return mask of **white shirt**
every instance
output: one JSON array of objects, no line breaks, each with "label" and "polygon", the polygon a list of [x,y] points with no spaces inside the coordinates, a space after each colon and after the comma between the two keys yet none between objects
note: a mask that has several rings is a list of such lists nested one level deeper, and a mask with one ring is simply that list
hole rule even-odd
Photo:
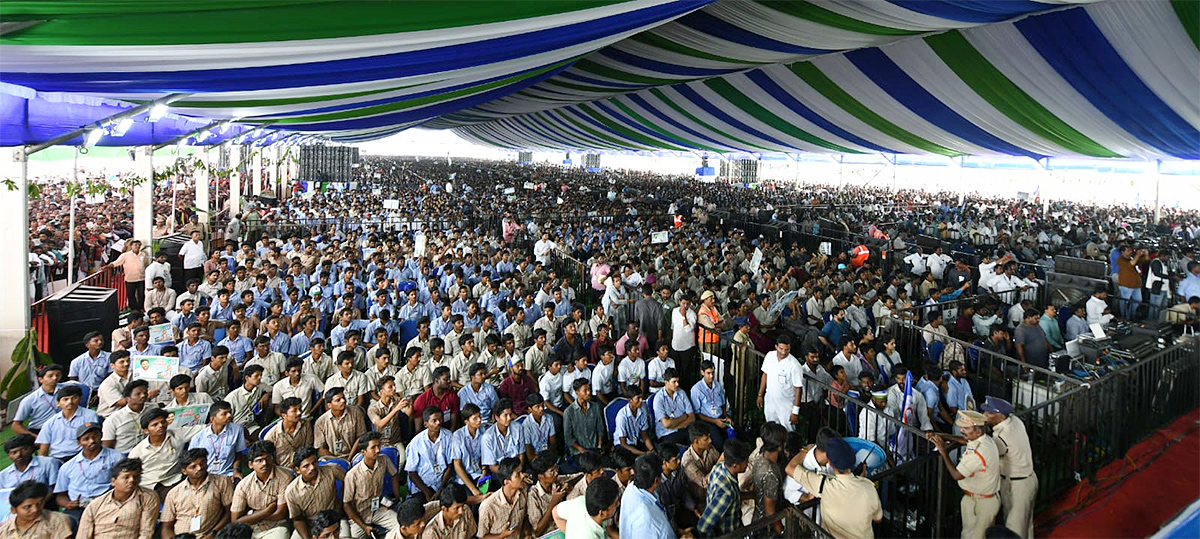
[{"label": "white shirt", "polygon": [[183,269],[190,269],[202,267],[207,258],[203,244],[198,241],[193,241],[189,240],[183,244],[178,254],[183,258]]},{"label": "white shirt", "polygon": [[549,264],[550,257],[549,254],[556,246],[555,242],[548,240],[538,240],[534,246],[534,251],[535,259],[544,265]]},{"label": "white shirt", "polygon": [[1113,315],[1104,313],[1108,306],[1106,301],[1095,296],[1093,296],[1086,301],[1086,310],[1087,322],[1089,325],[1097,323],[1105,326],[1113,317]]},{"label": "white shirt", "polygon": [[672,312],[672,323],[671,327],[672,333],[671,344],[672,350],[683,351],[691,349],[696,345],[696,316],[695,312],[689,309],[685,315],[681,313],[680,308],[676,307]]},{"label": "white shirt", "polygon": [[763,361],[761,372],[767,375],[767,384],[764,398],[765,406],[790,409],[793,405],[796,391],[803,386],[801,366],[798,360],[790,354],[781,360],[778,357],[777,352],[773,350],[767,353]]}]

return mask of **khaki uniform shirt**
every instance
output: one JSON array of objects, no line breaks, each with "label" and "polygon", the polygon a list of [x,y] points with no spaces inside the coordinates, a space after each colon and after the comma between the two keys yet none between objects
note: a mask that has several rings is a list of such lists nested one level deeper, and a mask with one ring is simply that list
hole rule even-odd
[{"label": "khaki uniform shirt", "polygon": [[414,399],[428,388],[432,382],[430,371],[426,366],[418,365],[415,370],[410,371],[408,365],[403,365],[394,374],[395,378],[397,394],[409,397]]},{"label": "khaki uniform shirt", "polygon": [[69,517],[62,513],[44,510],[41,515],[30,527],[23,530],[18,529],[15,517],[10,517],[0,524],[0,539],[66,539],[72,536]]},{"label": "khaki uniform shirt", "polygon": [[468,509],[464,509],[458,519],[451,525],[447,525],[444,520],[444,514],[439,511],[427,524],[421,538],[426,539],[465,539],[476,536],[477,526],[473,513]]},{"label": "khaki uniform shirt", "polygon": [[1002,477],[1011,479],[1016,478],[1024,478],[1034,474],[1034,470],[1031,447],[1026,428],[1020,418],[1015,416],[1008,416],[1005,420],[996,425],[993,430],[993,439],[996,444],[999,457],[1000,473]]},{"label": "khaki uniform shirt", "polygon": [[306,483],[301,476],[296,476],[285,489],[284,498],[287,504],[289,518],[293,520],[304,520],[311,523],[311,519],[320,512],[329,509],[335,509],[337,497],[336,481],[345,480],[346,472],[337,465],[318,466],[318,477],[313,484]]},{"label": "khaki uniform shirt", "polygon": [[966,492],[978,495],[992,495],[998,493],[1000,486],[1000,460],[996,443],[990,435],[983,435],[978,438],[967,443],[962,452],[957,469],[965,478],[958,481],[958,485]]},{"label": "khaki uniform shirt", "polygon": [[186,443],[169,430],[162,444],[158,446],[152,445],[148,437],[141,440],[129,453],[129,458],[138,458],[142,460],[142,472],[140,482],[140,487],[153,490],[157,485],[172,486],[182,480],[178,458],[178,452]]},{"label": "khaki uniform shirt", "polygon": [[324,353],[317,359],[310,358],[302,364],[302,373],[306,374],[310,374],[320,380],[328,379],[332,375],[338,372],[332,358],[329,354]]},{"label": "khaki uniform shirt", "polygon": [[250,391],[246,390],[244,384],[239,386],[231,391],[225,396],[225,400],[231,404],[233,416],[232,421],[241,425],[248,431],[256,426],[253,408],[259,401],[265,393],[263,384],[260,384]]},{"label": "khaki uniform shirt", "polygon": [[362,375],[366,382],[368,390],[368,394],[372,391],[377,391],[380,380],[387,376],[391,376],[395,377],[397,371],[395,367],[390,364],[381,372],[372,360],[372,366]]},{"label": "khaki uniform shirt", "polygon": [[[402,442],[401,435],[401,423],[403,420],[403,414],[398,413],[393,418],[386,426],[379,430],[383,438],[381,441],[385,446],[395,446]],[[392,405],[387,405],[378,400],[372,401],[368,407],[367,414],[372,426],[378,421],[387,416],[391,412],[391,407],[396,405],[401,398],[397,396],[393,398]]]},{"label": "khaki uniform shirt", "polygon": [[122,378],[114,372],[110,374],[103,380],[98,389],[98,399],[97,414],[105,418],[107,418],[120,408],[114,404],[123,398],[123,392],[126,385],[132,381],[132,374],[127,378]]},{"label": "khaki uniform shirt", "polygon": [[83,512],[76,535],[77,539],[152,539],[159,506],[158,496],[152,491],[144,488],[140,488],[122,503],[114,499],[112,490],[90,502]]},{"label": "khaki uniform shirt", "polygon": [[362,413],[356,406],[347,405],[341,418],[334,417],[331,411],[327,411],[318,418],[314,427],[314,445],[318,450],[325,449],[335,457],[349,460],[352,455],[355,444],[359,437],[367,432]]},{"label": "khaki uniform shirt", "polygon": [[262,376],[262,383],[272,387],[276,382],[286,378],[284,371],[286,364],[286,358],[280,352],[270,352],[265,358],[258,355],[257,351],[252,351],[251,356],[242,367],[244,371],[248,366],[256,364],[261,365],[264,369]]},{"label": "khaki uniform shirt", "polygon": [[873,537],[872,521],[883,517],[879,495],[874,485],[870,480],[850,474],[825,475],[799,467],[794,472],[792,477],[809,492],[822,499],[820,510],[823,525],[834,537],[850,539]]},{"label": "khaki uniform shirt", "polygon": [[342,387],[348,404],[354,405],[359,397],[365,395],[369,397],[372,389],[369,382],[364,374],[358,371],[351,371],[349,378],[343,378],[342,374],[338,372],[329,377],[325,382],[325,390],[337,387]]},{"label": "khaki uniform shirt", "polygon": [[352,504],[359,514],[365,518],[376,510],[380,509],[380,506],[372,507],[382,495],[385,476],[390,475],[395,476],[398,472],[389,459],[381,457],[377,459],[373,468],[366,465],[365,460],[358,463],[347,472],[344,484],[344,492],[343,501],[347,504]]},{"label": "khaki uniform shirt", "polygon": [[[173,528],[176,534],[190,532],[202,539],[210,537],[216,532],[215,525],[227,514],[232,503],[233,493],[233,485],[232,478],[228,476],[209,474],[203,483],[196,488],[187,480],[183,480],[169,491],[163,506],[161,520],[164,524],[173,522]],[[198,527],[194,526],[193,519],[199,515]]]},{"label": "khaki uniform shirt", "polygon": [[506,499],[501,488],[490,494],[481,504],[479,510],[479,517],[477,534],[498,534],[517,527],[525,520],[527,499],[525,493],[521,491],[516,492],[511,501]]},{"label": "khaki uniform shirt", "polygon": [[297,424],[296,430],[290,433],[285,428],[282,422],[267,433],[265,440],[274,443],[276,448],[276,462],[281,466],[290,468],[294,467],[293,456],[295,451],[300,447],[313,445],[314,437],[312,426],[309,422],[301,420]]},{"label": "khaki uniform shirt", "polygon": [[289,397],[298,397],[301,401],[303,410],[305,414],[304,419],[312,419],[307,415],[314,403],[314,391],[319,393],[324,391],[323,383],[310,375],[301,375],[299,382],[296,386],[292,386],[289,378],[285,378],[276,382],[272,387],[271,404],[278,405],[285,399]]},{"label": "khaki uniform shirt", "polygon": [[[247,509],[257,512],[268,509],[273,502],[280,507],[286,506],[284,492],[292,479],[291,474],[283,468],[276,466],[266,481],[260,481],[255,473],[250,473],[241,480],[234,489],[231,511],[235,512],[248,513]],[[254,531],[259,532],[286,525],[286,519],[281,520],[269,520],[261,521],[253,525]]]},{"label": "khaki uniform shirt", "polygon": [[102,424],[102,441],[115,441],[114,449],[124,454],[128,454],[146,435],[140,426],[140,413],[132,411],[127,407],[121,407],[112,413]]}]

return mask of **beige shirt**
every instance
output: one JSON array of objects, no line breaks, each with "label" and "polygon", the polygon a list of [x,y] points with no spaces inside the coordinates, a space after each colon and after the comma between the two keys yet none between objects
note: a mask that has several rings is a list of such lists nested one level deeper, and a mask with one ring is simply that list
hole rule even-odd
[{"label": "beige shirt", "polygon": [[285,399],[289,397],[298,397],[301,401],[303,410],[305,414],[304,419],[309,419],[308,412],[314,403],[314,392],[323,393],[324,389],[323,383],[310,375],[301,375],[299,382],[296,386],[292,386],[289,377],[280,380],[273,385],[271,401],[273,405],[279,405]]},{"label": "beige shirt", "polygon": [[1016,478],[1025,478],[1035,473],[1033,463],[1031,446],[1025,426],[1020,418],[1011,415],[993,427],[993,438],[996,444],[1000,462],[1000,473],[1002,477],[1011,479]]},{"label": "beige shirt", "polygon": [[327,509],[336,509],[337,494],[336,481],[341,481],[345,479],[347,473],[337,465],[318,466],[318,476],[315,482],[311,484],[304,481],[302,477],[298,476],[285,488],[284,496],[288,509],[289,518],[295,520],[301,519],[309,521],[318,513]]},{"label": "beige shirt", "polygon": [[375,360],[377,355],[381,349],[381,346],[386,346],[390,354],[390,365],[399,365],[405,361],[400,354],[400,351],[396,345],[392,344],[386,344],[378,343],[367,351],[365,357],[366,361],[370,367],[368,371],[376,370],[376,364]]},{"label": "beige shirt", "polygon": [[152,491],[145,488],[140,488],[122,503],[113,498],[114,491],[110,490],[98,498],[94,499],[83,511],[77,532],[76,539],[152,539],[159,506],[158,496]]},{"label": "beige shirt", "polygon": [[313,429],[314,437],[314,445],[318,450],[324,449],[336,457],[349,460],[353,453],[354,446],[359,437],[367,432],[364,424],[364,420],[361,410],[354,406],[347,405],[344,412],[340,418],[334,416],[331,411],[327,411],[318,418]]},{"label": "beige shirt", "polygon": [[444,520],[443,512],[438,512],[427,524],[421,538],[426,539],[466,539],[476,535],[477,527],[475,519],[470,509],[465,509],[452,525],[447,525]]},{"label": "beige shirt", "polygon": [[257,351],[252,351],[251,356],[242,367],[243,371],[250,365],[261,365],[264,369],[262,376],[262,384],[266,384],[268,387],[287,377],[283,374],[286,364],[286,359],[281,353],[275,352],[271,352],[265,357],[260,357]]},{"label": "beige shirt", "polygon": [[324,384],[326,390],[336,387],[342,387],[348,404],[354,405],[360,396],[369,396],[373,389],[363,373],[352,370],[348,378],[344,378],[339,371],[329,377]]},{"label": "beige shirt", "polygon": [[380,380],[387,376],[391,376],[395,377],[397,368],[389,364],[383,371],[379,370],[377,365],[372,362],[372,366],[362,375],[365,379],[369,392],[378,390],[378,385]]},{"label": "beige shirt", "polygon": [[[272,503],[276,503],[278,507],[286,507],[284,492],[292,479],[291,474],[283,468],[276,466],[266,481],[259,480],[256,473],[251,473],[238,482],[234,490],[231,511],[245,513],[249,510],[256,512],[271,509],[274,513],[274,508],[270,507]],[[261,532],[286,525],[286,518],[279,520],[269,520],[261,521],[253,525],[253,529],[257,532]]]},{"label": "beige shirt", "polygon": [[159,485],[172,486],[182,480],[178,458],[178,451],[184,444],[183,440],[168,431],[162,444],[158,446],[151,445],[148,437],[141,440],[129,453],[129,458],[138,458],[142,460],[142,473],[140,481],[140,486],[147,489],[152,489]]},{"label": "beige shirt", "polygon": [[302,364],[302,373],[311,375],[320,380],[325,380],[338,371],[337,370],[330,355],[326,353],[322,353],[320,357],[316,359],[310,358]]},{"label": "beige shirt", "polygon": [[312,426],[309,422],[301,420],[297,422],[296,429],[290,433],[285,429],[282,421],[266,434],[265,440],[274,443],[276,448],[276,462],[281,466],[294,467],[293,456],[295,451],[300,447],[313,445],[314,437]]},{"label": "beige shirt", "polygon": [[711,447],[702,454],[698,454],[690,445],[681,458],[681,467],[687,479],[687,485],[697,500],[704,500],[706,496],[708,483],[708,476],[714,466],[719,459],[719,455],[715,449]]},{"label": "beige shirt", "polygon": [[965,478],[958,481],[958,485],[966,492],[978,495],[995,495],[1000,489],[1000,460],[996,443],[991,436],[985,434],[974,440],[968,442],[962,451],[957,469]]},{"label": "beige shirt", "polygon": [[227,368],[223,367],[218,371],[213,369],[211,364],[202,367],[199,371],[195,378],[196,390],[199,393],[204,393],[215,399],[223,400],[229,392],[229,372]]},{"label": "beige shirt", "polygon": [[400,397],[393,397],[392,404],[385,404],[379,400],[372,401],[368,407],[367,414],[374,430],[378,430],[384,438],[380,441],[387,446],[395,446],[401,443],[401,423],[404,416],[400,413],[396,414],[390,422],[381,429],[375,427],[375,423],[387,416],[393,406],[400,402]]},{"label": "beige shirt", "polygon": [[[215,526],[228,512],[233,499],[233,485],[232,478],[228,476],[211,474],[198,486],[194,486],[187,480],[183,480],[168,492],[162,510],[161,521],[165,524],[172,523],[175,534],[193,532],[200,539],[211,538],[216,531]],[[193,519],[196,515],[200,517],[198,529],[193,529]]]},{"label": "beige shirt", "polygon": [[231,391],[225,396],[225,400],[231,404],[233,417],[233,421],[243,426],[248,432],[253,428],[257,427],[255,420],[253,409],[265,393],[263,387],[261,383],[252,390],[246,390],[244,384],[239,386]]},{"label": "beige shirt", "polygon": [[410,370],[407,364],[398,369],[395,374],[397,394],[414,398],[422,393],[431,385],[432,381],[430,371],[426,366],[418,365],[415,370]]},{"label": "beige shirt", "polygon": [[18,528],[15,517],[10,517],[0,524],[0,539],[66,539],[72,536],[70,525],[70,519],[64,513],[43,510],[41,515],[35,520],[31,526],[23,530]]},{"label": "beige shirt", "polygon": [[97,414],[102,417],[107,418],[119,408],[115,403],[123,398],[123,392],[127,384],[132,381],[132,373],[126,378],[122,378],[114,372],[103,380],[98,389],[98,399]]},{"label": "beige shirt", "polygon": [[369,467],[365,460],[361,461],[347,472],[344,484],[344,492],[343,501],[347,504],[352,504],[359,514],[365,518],[372,513],[372,501],[382,496],[384,479],[386,475],[395,475],[397,470],[388,458],[377,458],[374,467]]},{"label": "beige shirt", "polygon": [[501,488],[489,494],[480,505],[477,535],[498,534],[517,527],[525,520],[527,499],[524,492],[520,491],[516,492],[511,501],[506,498]]},{"label": "beige shirt", "polygon": [[870,480],[850,474],[825,475],[798,467],[791,476],[809,492],[822,499],[820,510],[823,525],[834,537],[847,539],[868,538],[874,537],[872,525],[873,520],[882,518],[883,514],[879,497],[874,485]]},{"label": "beige shirt", "polygon": [[140,425],[140,413],[132,411],[126,406],[114,411],[102,424],[102,441],[115,441],[114,449],[124,454],[128,454],[146,435]]}]

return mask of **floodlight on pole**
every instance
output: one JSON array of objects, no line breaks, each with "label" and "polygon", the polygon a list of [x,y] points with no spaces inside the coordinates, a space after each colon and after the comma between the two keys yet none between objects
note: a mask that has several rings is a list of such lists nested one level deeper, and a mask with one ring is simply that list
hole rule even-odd
[{"label": "floodlight on pole", "polygon": [[118,122],[116,126],[112,130],[112,135],[118,137],[123,137],[128,131],[132,126],[134,122],[132,118],[126,118]]},{"label": "floodlight on pole", "polygon": [[157,104],[151,108],[149,115],[149,121],[153,123],[161,119],[167,114],[168,110],[168,106],[164,104]]}]

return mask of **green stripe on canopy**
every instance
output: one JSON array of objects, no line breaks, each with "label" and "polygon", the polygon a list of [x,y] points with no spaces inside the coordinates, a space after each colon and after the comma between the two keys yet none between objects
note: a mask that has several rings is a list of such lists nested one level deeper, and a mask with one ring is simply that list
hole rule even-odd
[{"label": "green stripe on canopy", "polygon": [[655,88],[650,90],[653,95],[663,103],[667,105],[678,113],[704,128],[711,133],[715,133],[741,144],[745,147],[769,152],[776,151],[757,144],[751,143],[734,136],[726,132],[716,128],[708,123],[703,121],[666,96],[661,89]]},{"label": "green stripe on canopy", "polygon": [[790,136],[830,150],[845,153],[862,153],[859,151],[832,143],[815,136],[790,124],[738,90],[725,79],[708,79],[704,84],[721,95],[721,97],[738,108],[773,128]]},{"label": "green stripe on canopy", "polygon": [[732,58],[713,54],[690,47],[663,37],[651,31],[629,37],[629,41],[660,48],[669,51],[697,58],[736,64],[749,64],[758,65],[765,64],[768,62],[757,62]]},{"label": "green stripe on canopy", "polygon": [[914,35],[922,32],[887,27],[857,20],[826,9],[807,1],[785,0],[758,0],[757,3],[783,13],[824,25],[849,31],[866,34],[896,36]]},{"label": "green stripe on canopy", "polygon": [[1196,0],[1172,0],[1171,4],[1185,30],[1195,45],[1200,49],[1200,3]]},{"label": "green stripe on canopy", "polygon": [[618,99],[610,99],[607,104],[615,106],[645,127],[654,131],[669,139],[681,140],[691,147],[716,152],[722,152],[713,147],[690,140],[686,138],[680,133],[673,133],[659,127],[656,122],[651,122]]}]

